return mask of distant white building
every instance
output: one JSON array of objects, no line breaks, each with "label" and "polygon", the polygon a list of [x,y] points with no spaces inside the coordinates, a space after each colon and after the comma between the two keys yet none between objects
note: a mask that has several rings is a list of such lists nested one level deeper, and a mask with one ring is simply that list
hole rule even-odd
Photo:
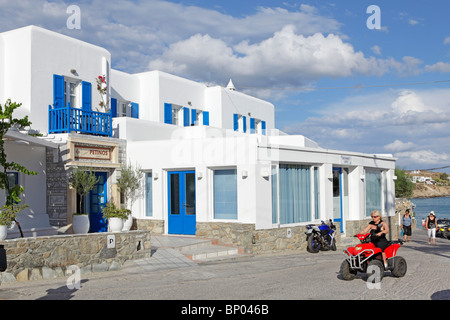
[{"label": "distant white building", "polygon": [[[93,168],[101,180],[97,188],[84,199],[85,210],[89,212],[92,232],[105,231],[106,225],[101,215],[101,209],[107,201],[119,202],[120,196],[115,183],[123,163],[139,164],[146,173],[142,185],[143,195],[134,203],[132,211],[138,226],[166,234],[196,234],[201,229],[213,238],[215,229],[221,232],[237,232],[229,225],[250,226],[256,230],[276,230],[283,227],[294,227],[331,219],[339,223],[344,234],[353,226],[370,217],[370,211],[380,209],[385,217],[395,215],[394,158],[390,155],[376,155],[324,149],[303,135],[288,135],[275,128],[274,104],[238,92],[231,81],[226,88],[218,86],[209,87],[203,84],[159,71],[130,74],[111,69],[111,54],[103,48],[34,26],[0,33],[0,103],[10,99],[23,104],[16,116],[28,115],[34,129],[44,136],[37,139],[20,132],[13,133],[8,141],[8,152],[13,159],[38,172],[37,177],[17,174],[17,182],[25,186],[24,200],[31,208],[20,218],[28,231],[35,234],[52,233],[56,227],[70,225],[75,210],[76,194],[67,184],[66,172],[73,167]],[[96,90],[96,78],[105,76],[108,89],[104,97]],[[99,101],[107,101],[111,109],[107,114],[99,105]]]}]

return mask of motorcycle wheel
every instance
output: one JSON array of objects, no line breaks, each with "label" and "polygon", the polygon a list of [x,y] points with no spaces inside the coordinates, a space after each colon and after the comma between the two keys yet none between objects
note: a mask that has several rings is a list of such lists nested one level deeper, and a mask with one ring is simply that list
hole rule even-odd
[{"label": "motorcycle wheel", "polygon": [[354,280],[356,276],[357,272],[357,271],[351,269],[349,264],[347,260],[344,260],[341,265],[340,268],[340,274],[343,279],[347,281]]},{"label": "motorcycle wheel", "polygon": [[393,276],[398,277],[402,277],[406,274],[407,270],[407,265],[406,261],[403,257],[399,256],[397,256],[393,258],[394,260],[394,268],[391,272]]},{"label": "motorcycle wheel", "polygon": [[309,252],[314,253],[318,253],[320,249],[320,242],[316,239],[317,238],[313,235],[308,238],[308,243],[307,247]]},{"label": "motorcycle wheel", "polygon": [[333,240],[330,247],[332,251],[336,251],[337,250],[336,243],[336,239],[333,239]]},{"label": "motorcycle wheel", "polygon": [[385,271],[384,267],[383,262],[382,260],[374,259],[370,261],[367,268],[367,273],[369,277],[372,275],[379,275],[379,279],[375,279],[380,281],[383,279],[384,275],[384,271]]}]

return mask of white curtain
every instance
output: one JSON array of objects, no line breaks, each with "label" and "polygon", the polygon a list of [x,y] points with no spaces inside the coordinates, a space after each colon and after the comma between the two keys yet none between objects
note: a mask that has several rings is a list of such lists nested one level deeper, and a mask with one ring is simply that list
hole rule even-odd
[{"label": "white curtain", "polygon": [[279,185],[280,215],[280,224],[286,224],[310,221],[311,205],[311,182],[310,167],[290,164],[282,164],[279,169]]},{"label": "white curtain", "polygon": [[366,216],[370,216],[370,213],[374,210],[379,210],[381,213],[383,208],[382,205],[382,182],[381,171],[377,170],[366,169],[365,177],[366,181]]}]

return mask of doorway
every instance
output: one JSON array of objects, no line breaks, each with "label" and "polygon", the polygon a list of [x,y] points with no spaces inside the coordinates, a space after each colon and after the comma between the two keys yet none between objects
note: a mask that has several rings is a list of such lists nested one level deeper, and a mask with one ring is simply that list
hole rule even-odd
[{"label": "doorway", "polygon": [[105,207],[107,200],[107,172],[95,172],[95,175],[98,180],[98,182],[94,188],[89,194],[88,197],[89,201],[88,202],[89,206],[90,232],[108,232],[107,221],[103,217],[102,209]]},{"label": "doorway", "polygon": [[343,194],[342,192],[343,188],[342,169],[333,167],[333,220],[340,223],[340,230],[342,234],[344,229],[343,226]]},{"label": "doorway", "polygon": [[196,231],[196,196],[195,171],[175,171],[171,172],[168,172],[168,234],[178,234],[195,235]]}]

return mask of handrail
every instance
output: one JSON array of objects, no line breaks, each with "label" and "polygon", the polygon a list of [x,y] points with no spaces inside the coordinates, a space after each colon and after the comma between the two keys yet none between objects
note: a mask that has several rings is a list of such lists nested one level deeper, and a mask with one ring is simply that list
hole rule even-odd
[{"label": "handrail", "polygon": [[112,137],[112,117],[111,113],[105,113],[80,109],[71,107],[69,102],[65,108],[55,108],[49,104],[49,133],[67,133],[74,132],[106,136]]}]

